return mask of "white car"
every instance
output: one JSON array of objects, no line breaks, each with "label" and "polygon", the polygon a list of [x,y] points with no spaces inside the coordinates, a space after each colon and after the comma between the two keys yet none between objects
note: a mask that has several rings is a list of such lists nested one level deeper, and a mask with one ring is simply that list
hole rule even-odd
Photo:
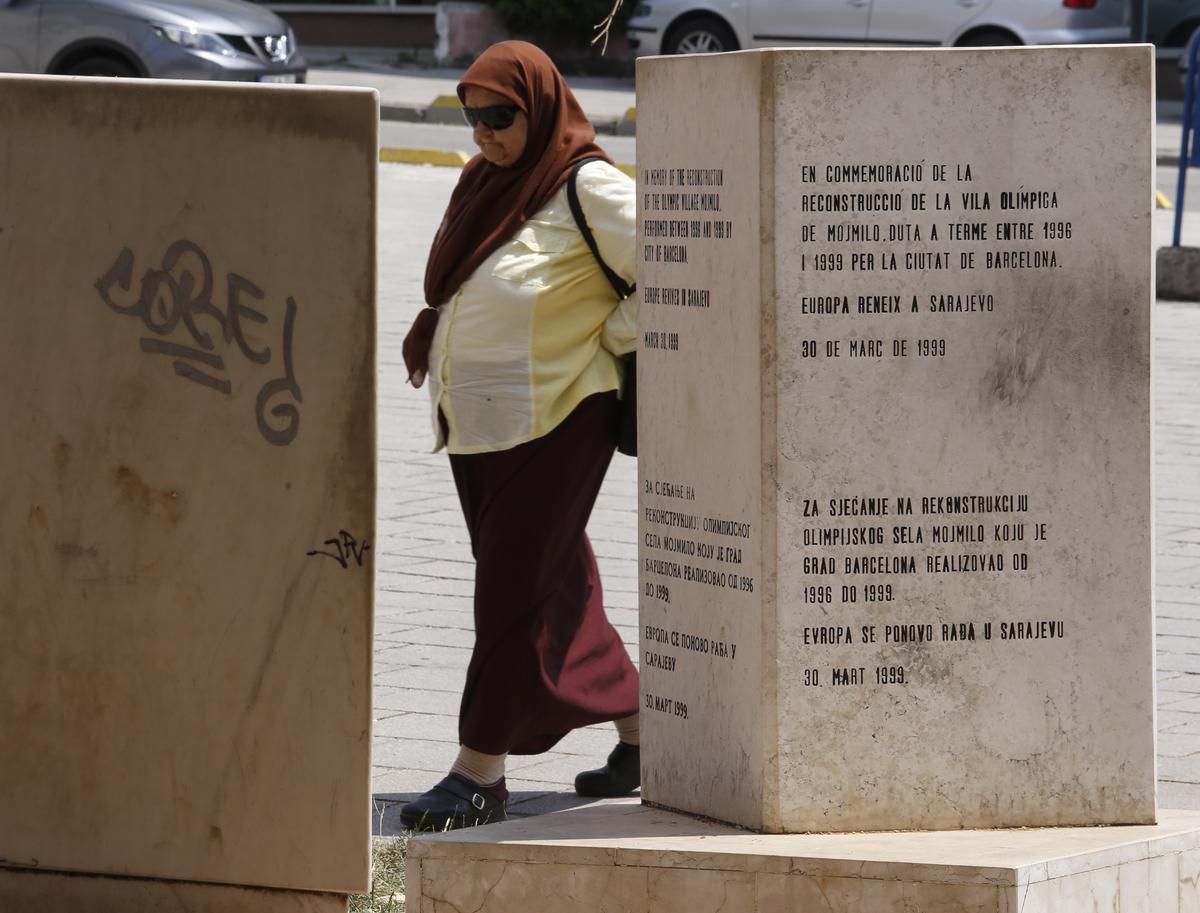
[{"label": "white car", "polygon": [[637,4],[626,30],[636,55],[714,52],[767,47],[796,46],[997,46],[1128,42],[1131,36],[1130,0],[651,0]]}]

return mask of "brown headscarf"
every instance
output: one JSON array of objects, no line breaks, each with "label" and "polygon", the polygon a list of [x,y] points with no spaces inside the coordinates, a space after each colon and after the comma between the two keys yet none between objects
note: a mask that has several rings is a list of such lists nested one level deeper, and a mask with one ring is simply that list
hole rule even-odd
[{"label": "brown headscarf", "polygon": [[528,141],[522,157],[510,167],[498,167],[477,154],[463,169],[428,258],[425,280],[426,303],[436,307],[447,301],[487,257],[512,236],[521,224],[542,208],[565,182],[573,165],[586,158],[612,159],[595,143],[595,131],[549,56],[530,43],[507,40],[489,47],[470,67],[458,85],[458,97],[463,100],[467,86],[481,87],[511,99],[528,117]]}]

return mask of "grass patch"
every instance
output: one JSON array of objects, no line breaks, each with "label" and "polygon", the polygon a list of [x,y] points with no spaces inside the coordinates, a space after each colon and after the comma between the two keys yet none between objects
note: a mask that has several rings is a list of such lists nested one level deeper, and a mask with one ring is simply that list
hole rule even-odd
[{"label": "grass patch", "polygon": [[372,877],[369,895],[350,897],[349,913],[405,913],[405,860],[408,842],[408,836],[391,838],[373,838],[372,843]]}]

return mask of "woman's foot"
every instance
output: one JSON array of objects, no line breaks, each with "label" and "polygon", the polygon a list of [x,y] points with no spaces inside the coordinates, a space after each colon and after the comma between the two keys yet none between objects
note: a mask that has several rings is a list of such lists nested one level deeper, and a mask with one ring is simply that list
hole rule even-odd
[{"label": "woman's foot", "polygon": [[608,757],[606,764],[603,768],[581,772],[575,779],[575,791],[579,796],[612,798],[630,795],[640,787],[640,746],[619,742]]},{"label": "woman's foot", "polygon": [[453,772],[423,795],[405,805],[401,810],[401,822],[407,829],[425,831],[445,831],[505,820],[508,794],[503,777],[491,786],[480,786],[460,774]]}]

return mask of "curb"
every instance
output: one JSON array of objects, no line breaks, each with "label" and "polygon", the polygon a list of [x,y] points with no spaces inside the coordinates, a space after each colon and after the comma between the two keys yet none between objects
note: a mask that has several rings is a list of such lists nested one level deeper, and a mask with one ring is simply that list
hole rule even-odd
[{"label": "curb", "polygon": [[416,148],[392,147],[381,147],[379,153],[379,162],[384,163],[392,163],[441,166],[446,167],[462,167],[470,160],[471,156],[464,152]]},{"label": "curb", "polygon": [[380,120],[384,121],[417,123],[424,122],[424,108],[419,106],[406,106],[380,105]]}]

